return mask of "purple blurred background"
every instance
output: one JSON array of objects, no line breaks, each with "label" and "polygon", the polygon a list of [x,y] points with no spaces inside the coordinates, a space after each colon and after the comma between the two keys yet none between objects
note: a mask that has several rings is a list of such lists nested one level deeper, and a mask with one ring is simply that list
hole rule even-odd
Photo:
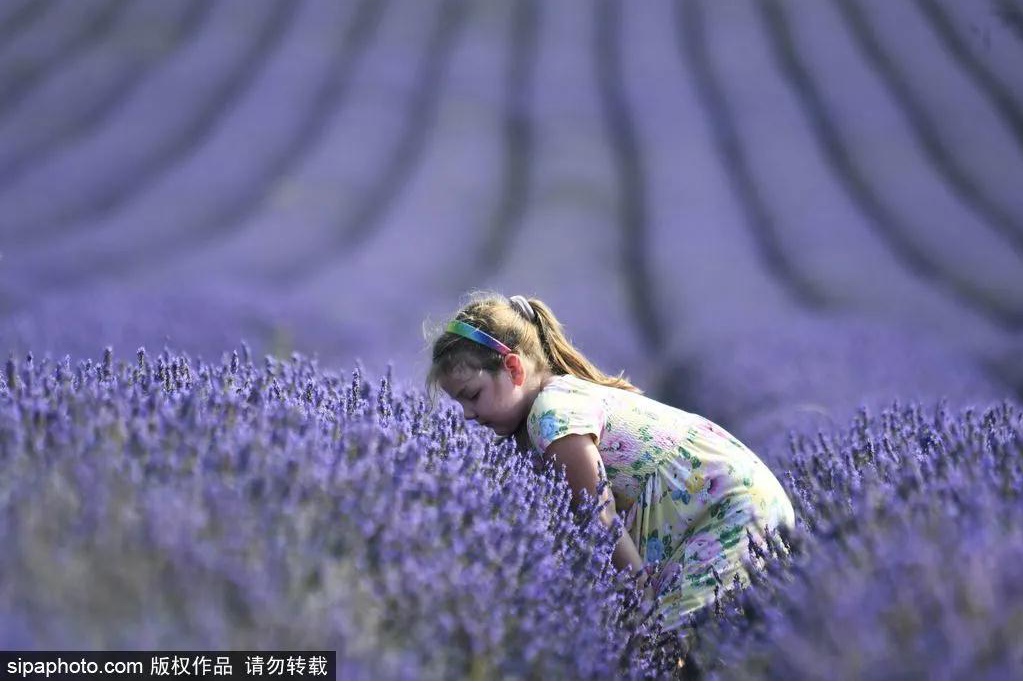
[{"label": "purple blurred background", "polygon": [[541,297],[560,315],[575,343],[607,372],[624,371],[654,396],[718,419],[758,447],[773,445],[785,427],[845,423],[859,404],[880,405],[893,398],[980,401],[1023,394],[1023,22],[1023,4],[1016,0],[654,1],[234,0],[0,0],[0,351],[97,357],[108,343],[121,358],[165,345],[214,360],[246,339],[259,353],[305,352],[348,368],[358,359],[375,374],[394,361],[396,376],[420,381],[428,366],[422,324],[442,322],[473,287]]}]

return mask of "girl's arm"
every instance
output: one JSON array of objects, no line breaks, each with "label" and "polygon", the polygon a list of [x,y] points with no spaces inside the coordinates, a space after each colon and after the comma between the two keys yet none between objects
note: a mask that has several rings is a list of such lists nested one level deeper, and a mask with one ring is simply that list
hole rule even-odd
[{"label": "girl's arm", "polygon": [[620,570],[629,570],[634,573],[642,569],[644,565],[643,561],[633,540],[629,534],[623,531],[613,552],[612,559],[613,563]]},{"label": "girl's arm", "polygon": [[[546,450],[546,454],[554,458],[556,464],[565,466],[567,480],[573,494],[573,504],[577,503],[583,489],[594,497],[602,468],[599,452],[592,437],[586,434],[570,434],[553,441]],[[622,532],[612,555],[612,561],[619,570],[628,570],[635,572],[643,567],[643,562],[633,541],[627,532]],[[609,528],[617,513],[610,487],[605,487],[601,501],[608,501],[601,514],[601,519]]]}]

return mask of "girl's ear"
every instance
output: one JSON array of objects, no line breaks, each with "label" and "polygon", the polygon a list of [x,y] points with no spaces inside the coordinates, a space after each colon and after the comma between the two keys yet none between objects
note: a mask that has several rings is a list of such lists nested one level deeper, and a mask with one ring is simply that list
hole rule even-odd
[{"label": "girl's ear", "polygon": [[514,385],[519,386],[525,384],[526,375],[524,365],[519,355],[515,353],[508,353],[504,359],[504,367],[508,370]]}]

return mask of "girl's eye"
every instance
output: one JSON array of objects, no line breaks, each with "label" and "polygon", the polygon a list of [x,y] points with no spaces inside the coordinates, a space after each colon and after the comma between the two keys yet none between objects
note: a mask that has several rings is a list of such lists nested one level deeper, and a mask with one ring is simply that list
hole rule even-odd
[{"label": "girl's eye", "polygon": [[480,394],[481,391],[477,391],[473,396],[471,396],[470,400],[476,400]]}]

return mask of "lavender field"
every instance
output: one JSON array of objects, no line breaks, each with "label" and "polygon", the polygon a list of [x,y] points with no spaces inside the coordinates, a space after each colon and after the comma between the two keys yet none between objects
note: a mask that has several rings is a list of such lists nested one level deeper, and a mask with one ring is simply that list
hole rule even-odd
[{"label": "lavender field", "polygon": [[1018,678],[1023,676],[1023,534],[1023,3],[1018,0],[686,0],[627,3],[621,0],[0,0],[0,349],[9,360],[0,382],[0,645],[5,648],[336,649],[343,678],[669,678],[679,673],[657,623],[609,563],[610,541],[586,510],[569,512],[564,480],[465,422],[454,403],[429,404],[421,387],[428,365],[423,327],[445,320],[474,287],[537,296],[550,303],[579,347],[606,372],[623,371],[653,397],[714,419],[742,439],[778,472],[796,505],[799,528],[779,546],[761,548],[757,584],[698,615],[684,676],[704,678]]}]

